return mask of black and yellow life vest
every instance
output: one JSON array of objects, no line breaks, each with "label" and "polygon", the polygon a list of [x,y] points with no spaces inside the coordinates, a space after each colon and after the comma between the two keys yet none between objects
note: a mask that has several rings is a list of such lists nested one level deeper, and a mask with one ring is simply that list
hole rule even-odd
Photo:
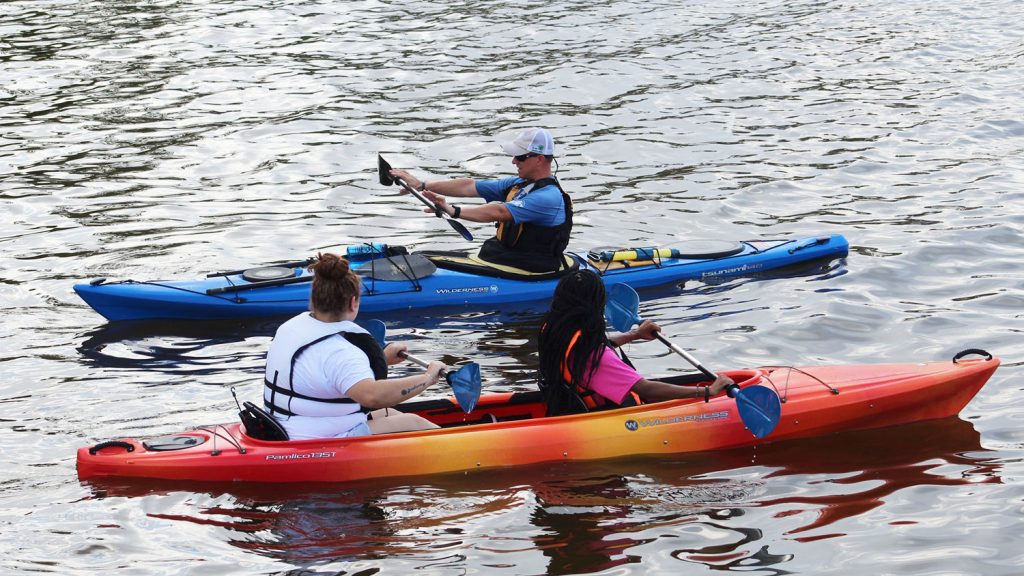
[{"label": "black and yellow life vest", "polygon": [[539,180],[522,182],[513,185],[506,190],[506,202],[511,202],[515,198],[550,185],[556,186],[563,198],[565,219],[563,223],[552,227],[529,223],[497,222],[495,236],[485,241],[480,250],[479,257],[485,261],[514,267],[533,272],[546,272],[559,270],[566,265],[563,254],[568,244],[572,227],[573,208],[571,200],[555,178],[544,178]]}]

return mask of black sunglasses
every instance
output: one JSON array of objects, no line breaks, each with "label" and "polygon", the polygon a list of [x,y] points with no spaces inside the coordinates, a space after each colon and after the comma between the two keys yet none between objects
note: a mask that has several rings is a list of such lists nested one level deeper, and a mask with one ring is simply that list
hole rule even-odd
[{"label": "black sunglasses", "polygon": [[541,154],[531,153],[519,155],[513,157],[513,159],[519,162],[523,162],[527,160],[532,157],[541,156]]}]

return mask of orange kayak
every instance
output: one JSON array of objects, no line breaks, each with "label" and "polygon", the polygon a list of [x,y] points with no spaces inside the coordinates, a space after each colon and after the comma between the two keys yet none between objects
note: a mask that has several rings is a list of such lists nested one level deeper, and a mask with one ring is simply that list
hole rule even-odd
[{"label": "orange kayak", "polygon": [[[206,426],[173,435],[147,439],[121,439],[77,450],[78,478],[129,477],[176,480],[264,482],[341,482],[372,478],[436,474],[557,461],[602,459],[645,454],[668,454],[721,450],[792,439],[881,427],[954,416],[975,396],[1000,364],[997,358],[921,363],[795,367],[766,367],[725,372],[743,387],[758,384],[776,389],[783,401],[779,424],[767,438],[758,439],[745,429],[734,400],[723,395],[706,402],[692,398],[568,416],[547,417],[539,391],[482,395],[475,409],[467,415],[450,399],[425,400],[401,406],[441,425],[441,429],[350,438],[291,441],[263,441],[248,436],[240,423]],[[665,380],[691,384],[704,379],[698,375]]]}]

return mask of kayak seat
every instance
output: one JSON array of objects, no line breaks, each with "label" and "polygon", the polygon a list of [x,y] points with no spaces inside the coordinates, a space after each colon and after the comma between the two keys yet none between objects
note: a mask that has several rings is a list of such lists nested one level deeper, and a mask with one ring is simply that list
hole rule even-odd
[{"label": "kayak seat", "polygon": [[255,439],[267,441],[288,441],[289,437],[285,429],[266,411],[250,402],[247,401],[243,403],[243,409],[238,413],[245,428],[245,433],[249,436]]},{"label": "kayak seat", "polygon": [[[589,408],[577,391],[566,383],[561,382],[554,387],[550,387],[542,380],[537,383],[542,392],[546,408],[546,416],[560,416],[616,409],[621,407],[630,406],[634,404],[624,402],[621,406],[610,403],[594,408]],[[708,378],[703,374],[698,372],[665,377],[658,377],[657,380],[674,385],[694,385],[700,383],[709,383]],[[623,359],[628,362],[628,358]]]},{"label": "kayak seat", "polygon": [[546,408],[545,416],[561,416],[586,413],[590,411],[580,395],[574,389],[563,382],[550,386],[543,380],[539,380],[538,385],[543,395]]},{"label": "kayak seat", "polygon": [[483,276],[494,277],[516,280],[536,281],[556,279],[579,269],[580,263],[572,254],[563,254],[565,267],[560,270],[549,272],[532,272],[515,267],[492,263],[480,259],[476,253],[470,253],[454,251],[422,251],[417,253],[426,257],[439,268]]}]

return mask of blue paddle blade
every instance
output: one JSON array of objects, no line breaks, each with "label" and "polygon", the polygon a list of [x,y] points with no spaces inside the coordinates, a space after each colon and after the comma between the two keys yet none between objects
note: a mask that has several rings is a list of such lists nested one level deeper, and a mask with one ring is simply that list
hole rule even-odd
[{"label": "blue paddle blade", "polygon": [[754,385],[739,389],[734,388],[729,391],[729,395],[735,398],[740,416],[744,424],[756,438],[764,438],[772,432],[778,423],[781,413],[781,400],[775,391],[767,387],[759,385]]},{"label": "blue paddle blade", "polygon": [[629,285],[620,283],[612,286],[609,290],[605,307],[605,316],[608,322],[619,332],[628,332],[633,325],[641,322],[639,315],[639,296]]},{"label": "blue paddle blade", "polygon": [[465,413],[471,413],[476,405],[481,393],[481,384],[480,365],[474,362],[470,362],[454,372],[447,372],[446,379],[451,386],[458,403]]},{"label": "blue paddle blade", "polygon": [[382,321],[375,319],[370,319],[365,322],[365,328],[375,340],[382,348],[386,346],[385,336],[386,332],[386,326]]}]

